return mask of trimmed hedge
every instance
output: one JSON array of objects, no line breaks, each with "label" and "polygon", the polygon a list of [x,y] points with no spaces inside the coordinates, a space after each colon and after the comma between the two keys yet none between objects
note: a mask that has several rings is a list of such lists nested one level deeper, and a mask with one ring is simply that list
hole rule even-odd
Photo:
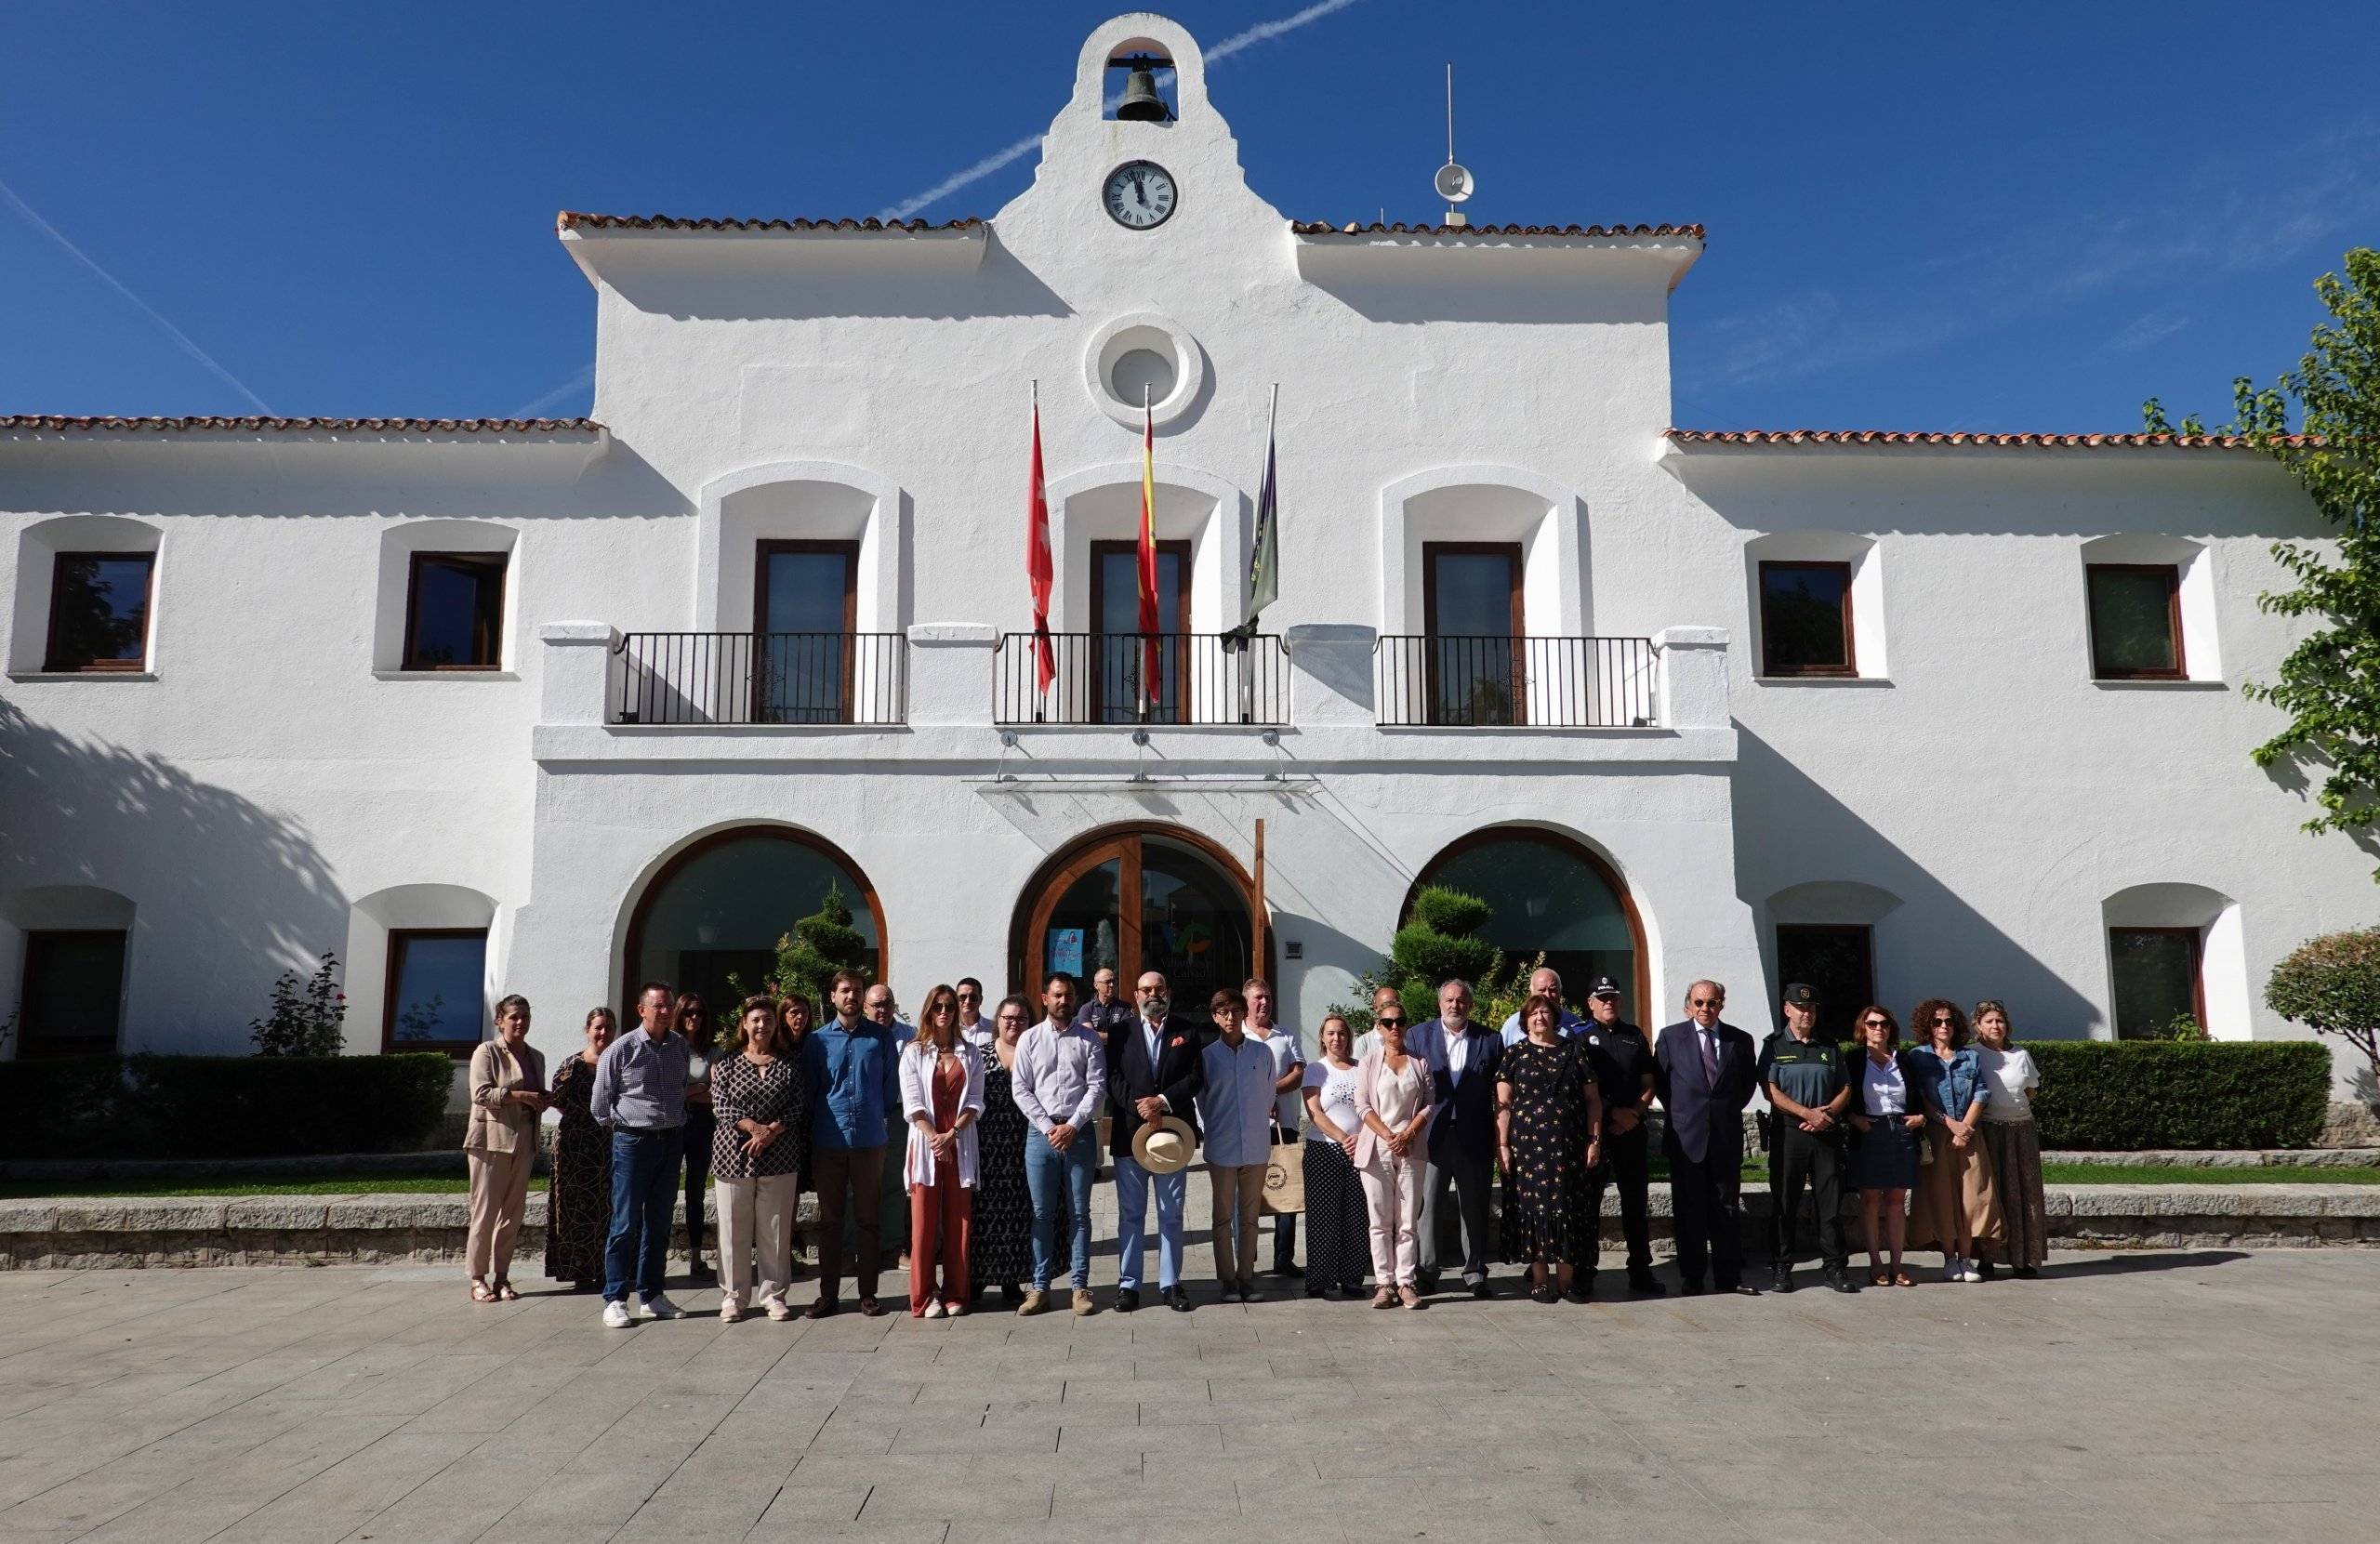
[{"label": "trimmed hedge", "polygon": [[442,1053],[319,1058],[169,1056],[89,1057],[0,1063],[0,1158],[228,1158],[414,1151],[436,1134],[445,1114],[456,1064]]},{"label": "trimmed hedge", "polygon": [[2043,1075],[2035,1106],[2044,1148],[2084,1150],[2289,1148],[2310,1146],[2325,1127],[2332,1083],[2331,1050],[2315,1041],[2228,1042],[2043,1041],[2024,1041]]}]

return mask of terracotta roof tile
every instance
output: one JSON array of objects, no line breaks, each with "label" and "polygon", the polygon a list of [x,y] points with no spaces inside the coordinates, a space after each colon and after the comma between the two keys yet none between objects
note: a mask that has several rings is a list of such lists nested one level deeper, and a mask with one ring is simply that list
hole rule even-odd
[{"label": "terracotta roof tile", "polygon": [[1584,238],[1661,237],[1704,239],[1705,229],[1701,224],[1576,225],[1466,225],[1382,223],[1334,225],[1325,222],[1290,222],[1292,233],[1306,236],[1355,236],[1410,235],[1442,237],[1543,236]]},{"label": "terracotta roof tile", "polygon": [[231,430],[237,431],[448,433],[484,434],[601,432],[602,426],[588,418],[430,418],[403,417],[148,416],[35,415],[0,415],[0,431],[20,430],[155,431]]},{"label": "terracotta roof tile", "polygon": [[877,218],[826,219],[798,218],[687,218],[660,215],[614,215],[563,210],[556,217],[557,232],[574,230],[644,230],[648,231],[899,232],[916,233],[981,229],[985,221],[973,216],[945,221]]},{"label": "terracotta roof tile", "polygon": [[[2199,449],[2251,448],[2253,442],[2246,437],[2135,433],[1994,433],[1952,431],[1821,430],[1818,429],[1728,430],[1671,429],[1662,431],[1668,440],[1687,444],[1774,445],[1856,445],[2078,448],[2122,447]],[[2281,437],[2281,443],[2294,447],[2320,445],[2320,436],[2294,435]]]}]

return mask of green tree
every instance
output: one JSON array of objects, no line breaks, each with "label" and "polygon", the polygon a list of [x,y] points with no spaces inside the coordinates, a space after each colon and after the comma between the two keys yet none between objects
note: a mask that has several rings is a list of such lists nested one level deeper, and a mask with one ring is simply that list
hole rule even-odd
[{"label": "green tree", "polygon": [[[2380,816],[2380,468],[2372,452],[2380,442],[2380,253],[2360,247],[2345,255],[2346,278],[2325,273],[2314,286],[2334,321],[2314,329],[2308,352],[2271,388],[2254,391],[2244,376],[2234,382],[2236,421],[2212,432],[2240,436],[2284,463],[2335,533],[2336,553],[2305,542],[2276,542],[2272,553],[2295,581],[2294,588],[2260,595],[2260,607],[2268,614],[2319,623],[2282,660],[2273,680],[2248,682],[2243,694],[2277,706],[2289,716],[2289,725],[2250,752],[2256,766],[2320,769],[2321,780],[2313,796],[2320,812],[2302,826],[2308,833],[2366,834]],[[2192,435],[2209,432],[2194,415],[2174,427],[2153,397],[2143,407],[2149,431]],[[2300,415],[2299,432],[2287,430],[2293,402]]]},{"label": "green tree", "polygon": [[1486,1021],[1489,1005],[1500,1002],[1505,975],[1501,950],[1477,935],[1493,913],[1481,898],[1444,887],[1425,885],[1416,893],[1409,917],[1392,937],[1390,955],[1379,966],[1356,979],[1361,999],[1356,1005],[1334,1005],[1329,1011],[1346,1016],[1357,1035],[1369,1028],[1371,995],[1382,984],[1394,986],[1410,1022],[1419,1023],[1437,1016],[1436,991],[1444,982],[1460,977],[1473,985],[1477,1016]]},{"label": "green tree", "polygon": [[338,987],[337,957],[326,951],[311,979],[302,981],[296,970],[285,970],[274,984],[268,1016],[251,1021],[252,1039],[259,1056],[333,1057],[342,1053],[346,995]]},{"label": "green tree", "polygon": [[[864,938],[853,926],[853,913],[840,893],[840,885],[832,883],[816,911],[797,920],[776,944],[774,966],[761,989],[774,996],[802,996],[813,1004],[822,1003],[834,975],[843,970],[865,970],[870,951]],[[730,985],[740,996],[746,990],[738,977],[730,976]]]},{"label": "green tree", "polygon": [[2322,935],[2306,943],[2274,968],[2266,990],[2267,1005],[2290,1022],[2305,1023],[2319,1033],[2337,1036],[2361,1053],[2380,1084],[2380,929]]}]

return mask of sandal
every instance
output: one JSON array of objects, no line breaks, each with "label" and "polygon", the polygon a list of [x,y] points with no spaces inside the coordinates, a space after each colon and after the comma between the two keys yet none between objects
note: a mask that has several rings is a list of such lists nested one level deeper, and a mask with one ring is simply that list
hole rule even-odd
[{"label": "sandal", "polygon": [[476,1303],[492,1302],[497,1300],[496,1293],[493,1290],[481,1279],[474,1277],[469,1282],[469,1300]]},{"label": "sandal", "polygon": [[500,1278],[494,1285],[495,1295],[497,1300],[509,1302],[520,1300],[520,1294],[508,1280]]},{"label": "sandal", "polygon": [[1892,1285],[1891,1273],[1884,1267],[1877,1267],[1871,1271],[1871,1285],[1877,1287],[1885,1287]]},{"label": "sandal", "polygon": [[1906,1270],[1896,1268],[1893,1273],[1892,1286],[1898,1287],[1913,1287],[1916,1284],[1914,1279]]}]

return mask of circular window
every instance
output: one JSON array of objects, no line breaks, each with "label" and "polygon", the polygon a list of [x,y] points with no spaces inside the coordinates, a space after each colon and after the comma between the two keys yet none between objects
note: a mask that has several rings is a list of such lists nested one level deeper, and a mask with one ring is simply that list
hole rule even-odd
[{"label": "circular window", "polygon": [[1169,319],[1149,312],[1115,319],[1094,333],[1085,354],[1086,382],[1094,403],[1118,423],[1136,429],[1142,425],[1144,402],[1150,418],[1166,425],[1183,415],[1198,396],[1203,381],[1204,358],[1197,343]]}]

